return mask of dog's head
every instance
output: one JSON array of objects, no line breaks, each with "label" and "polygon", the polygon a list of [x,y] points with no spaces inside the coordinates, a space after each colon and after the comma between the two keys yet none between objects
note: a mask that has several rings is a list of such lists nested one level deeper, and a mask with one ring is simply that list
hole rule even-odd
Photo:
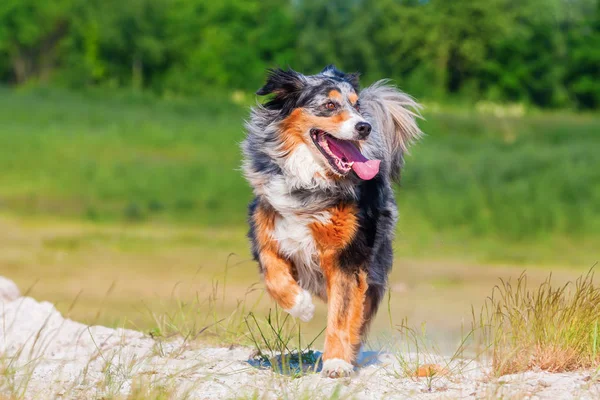
[{"label": "dog's head", "polygon": [[[358,74],[346,74],[338,70],[333,66],[328,66],[317,75],[306,76],[292,70],[275,69],[270,71],[266,84],[256,93],[260,95],[272,95],[271,99],[263,106],[276,115],[275,122],[278,128],[274,133],[279,146],[278,153],[284,157],[293,157],[302,150],[302,163],[317,163],[328,178],[334,180],[344,179],[350,175],[352,170],[360,178],[364,180],[372,179],[379,172],[380,160],[368,160],[361,152],[361,143],[369,137],[372,129],[371,125],[361,114],[358,92]],[[309,165],[295,165],[295,168],[304,168],[311,170]]]}]

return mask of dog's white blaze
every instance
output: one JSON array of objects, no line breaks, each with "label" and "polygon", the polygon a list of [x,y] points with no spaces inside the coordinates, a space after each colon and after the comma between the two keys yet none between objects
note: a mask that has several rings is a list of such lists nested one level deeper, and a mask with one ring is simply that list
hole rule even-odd
[{"label": "dog's white blaze", "polygon": [[350,118],[341,124],[340,128],[337,134],[334,135],[336,138],[344,140],[355,140],[356,138],[355,133],[356,135],[356,124],[360,122],[367,122],[362,118],[357,116],[353,116],[355,117]]},{"label": "dog's white blaze", "polygon": [[309,224],[316,222],[326,222],[330,220],[330,215],[327,211],[310,215],[283,214],[276,219],[273,234],[273,239],[277,241],[281,255],[292,261],[298,274],[298,282],[301,287],[312,293],[316,293],[325,297],[324,279],[319,264],[318,255],[316,245],[309,227]]}]

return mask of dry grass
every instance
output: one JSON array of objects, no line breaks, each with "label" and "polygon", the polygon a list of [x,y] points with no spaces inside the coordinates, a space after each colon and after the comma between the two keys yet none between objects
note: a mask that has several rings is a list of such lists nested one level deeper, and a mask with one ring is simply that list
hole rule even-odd
[{"label": "dry grass", "polygon": [[176,392],[173,388],[165,386],[153,386],[150,382],[146,382],[143,380],[137,380],[132,387],[131,391],[128,396],[124,400],[169,400],[177,398]]},{"label": "dry grass", "polygon": [[[244,226],[237,229],[225,228],[187,227],[153,224],[122,225],[118,224],[97,224],[51,219],[14,217],[0,214],[0,272],[15,281],[23,292],[40,301],[50,301],[64,314],[72,319],[92,325],[120,326],[165,335],[176,330],[184,335],[202,329],[214,321],[214,309],[222,311],[220,318],[236,312],[242,299],[251,307],[261,298],[256,315],[266,314],[274,303],[265,296],[256,265],[250,259]],[[461,335],[461,326],[471,319],[470,310],[472,304],[478,309],[499,277],[517,277],[524,267],[483,265],[475,259],[457,261],[413,260],[401,250],[403,239],[399,239],[396,263],[390,277],[390,287],[393,294],[390,311],[396,321],[405,317],[417,324],[427,320],[428,331],[441,346],[443,352],[450,352]],[[302,328],[308,342],[324,328],[326,305],[316,300],[316,317]],[[371,332],[375,335],[389,330],[389,318],[382,309],[373,324]],[[557,282],[566,282],[578,273],[572,269],[556,266],[552,268]],[[547,274],[543,268],[530,268],[528,277],[533,284],[541,283]],[[206,330],[199,338],[208,338],[212,333]],[[470,252],[466,245],[461,251],[463,255]],[[217,283],[218,296],[211,296]],[[316,343],[317,348],[322,345],[321,337]],[[248,294],[252,284],[256,290]]]},{"label": "dry grass", "polygon": [[[480,323],[493,351],[493,369],[498,375],[538,368],[554,372],[588,368],[598,361],[598,322],[600,315],[600,288],[595,287],[592,271],[573,282],[554,287],[550,277],[540,284],[533,278],[535,289],[529,290],[526,274],[522,274],[513,285],[512,280],[504,280],[493,291],[480,316]],[[194,302],[178,299],[178,307],[172,312],[152,311],[155,327],[151,334],[157,343],[148,357],[171,358],[177,359],[186,351],[195,348],[195,341],[207,333],[223,342],[240,344],[252,342],[256,347],[256,358],[266,361],[277,374],[274,378],[285,398],[322,398],[292,382],[316,370],[320,362],[311,349],[313,342],[303,340],[304,335],[297,322],[276,307],[269,314],[255,311],[256,303],[249,298],[256,290],[251,286],[243,299],[239,299],[233,312],[226,306],[230,286],[224,280],[221,285],[214,281],[212,292],[197,294]],[[381,314],[400,335],[389,347],[397,358],[394,368],[386,372],[400,384],[408,379],[417,383],[424,393],[441,393],[451,389],[450,383],[458,382],[465,373],[477,367],[463,353],[471,337],[480,327],[462,335],[462,339],[451,357],[445,356],[423,325],[418,329],[411,328],[404,319],[400,325],[394,325],[391,296],[388,301],[388,315]],[[106,399],[155,399],[188,398],[177,385],[179,377],[189,378],[189,371],[200,367],[200,363],[169,373],[158,374],[159,370],[139,372],[137,368],[143,360],[133,360],[116,353],[111,357],[107,357],[102,378],[96,386],[96,392]],[[17,371],[9,361],[0,359],[0,389],[18,399],[25,398],[30,381],[19,377],[25,372],[29,376],[37,364],[36,359],[27,364],[29,371]],[[183,338],[178,348],[165,351],[162,347],[173,335]],[[212,379],[211,374],[198,378],[197,386]],[[63,393],[76,393],[76,385],[74,381]],[[240,398],[264,398],[259,388],[255,395]],[[132,381],[131,389],[124,395],[124,383]],[[342,398],[337,388],[328,398]],[[489,398],[494,398],[502,392],[494,392]]]},{"label": "dry grass", "polygon": [[593,270],[575,280],[559,286],[552,283],[552,274],[540,285],[532,289],[528,287],[527,276],[524,272],[514,283],[508,280],[495,287],[482,310],[478,322],[484,333],[484,341],[490,345],[492,352],[492,365],[494,374],[502,375],[537,369],[553,372],[571,371],[595,367],[600,360],[599,324],[600,320],[600,287],[595,285]]},{"label": "dry grass", "polygon": [[398,379],[407,378],[424,383],[424,389],[429,392],[443,391],[447,389],[447,383],[455,378],[460,376],[476,367],[473,362],[474,358],[465,356],[468,344],[472,339],[474,334],[473,330],[461,333],[461,338],[457,345],[453,347],[451,354],[441,351],[436,341],[430,337],[424,323],[420,329],[413,328],[405,318],[400,325],[396,326],[398,334],[395,338],[395,342],[390,347],[394,352],[398,367],[391,375]]},{"label": "dry grass", "polygon": [[[60,311],[76,320],[145,330],[157,340],[157,353],[162,354],[161,344],[176,336],[183,337],[185,345],[193,347],[198,340],[227,344],[254,344],[277,372],[296,377],[317,364],[310,353],[311,341],[316,337],[315,347],[320,349],[322,340],[318,335],[324,326],[325,305],[317,303],[317,317],[299,331],[298,325],[275,310],[273,316],[268,312],[273,304],[264,294],[258,276],[254,263],[249,261],[243,231],[214,230],[146,225],[127,226],[29,221],[0,217],[0,241],[5,245],[0,256],[0,268],[8,277],[16,280],[24,291],[33,285],[30,295],[37,299],[58,302]],[[480,322],[493,350],[495,374],[503,374],[533,368],[561,371],[588,367],[596,360],[600,293],[594,286],[592,273],[571,284],[561,284],[579,274],[571,269],[553,268],[556,287],[541,269],[532,269],[513,283],[508,277],[518,277],[521,267],[493,267],[466,263],[411,261],[400,256],[390,279],[391,296],[387,315],[382,308],[374,324],[373,337],[397,327],[405,345],[393,344],[387,347],[413,356],[397,356],[400,368],[392,374],[397,378],[417,380],[419,368],[425,370],[426,389],[442,390],[447,380],[471,367],[462,363],[464,342],[449,362],[438,356],[455,352],[456,338],[464,338],[462,327],[471,303],[478,307],[498,276],[506,277],[489,298]],[[428,332],[393,325],[392,319],[405,317],[417,323],[427,319]],[[143,392],[149,388],[140,387],[132,391],[132,398],[169,398],[166,392]],[[18,371],[5,364],[0,377],[9,384]],[[109,370],[105,393],[116,393]],[[24,394],[25,383],[12,387],[9,393]],[[274,364],[273,354],[281,355]],[[232,250],[240,256],[229,256]]]}]

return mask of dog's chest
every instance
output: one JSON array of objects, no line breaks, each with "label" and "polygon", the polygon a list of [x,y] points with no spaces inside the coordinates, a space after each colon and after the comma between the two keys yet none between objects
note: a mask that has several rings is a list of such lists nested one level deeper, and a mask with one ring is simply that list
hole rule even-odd
[{"label": "dog's chest", "polygon": [[310,225],[316,223],[327,223],[331,215],[327,212],[321,212],[313,215],[303,215],[291,214],[278,216],[275,222],[273,234],[273,238],[277,243],[279,251],[281,255],[291,260],[295,268],[300,286],[309,291],[322,297],[326,297],[323,274],[319,264],[319,256],[316,243]]}]

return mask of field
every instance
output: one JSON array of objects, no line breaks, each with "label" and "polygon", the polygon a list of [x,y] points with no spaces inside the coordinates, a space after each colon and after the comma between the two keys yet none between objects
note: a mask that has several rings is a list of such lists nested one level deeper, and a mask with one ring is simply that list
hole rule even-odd
[{"label": "field", "polygon": [[[0,98],[0,274],[11,277],[24,289],[29,288],[37,299],[57,302],[60,310],[83,322],[133,326],[145,330],[156,329],[156,314],[194,313],[200,325],[211,307],[207,299],[216,291],[222,310],[232,310],[258,278],[255,264],[250,261],[245,238],[245,207],[252,194],[240,174],[239,142],[243,139],[243,122],[253,98],[242,93],[214,93],[200,99],[158,98],[135,93],[90,91],[75,93],[55,89],[1,90]],[[422,126],[428,136],[411,151],[397,195],[401,213],[396,242],[396,265],[391,281],[390,315],[398,322],[406,317],[417,323],[424,321],[443,337],[445,331],[459,332],[473,305],[481,303],[499,276],[515,276],[527,268],[539,282],[551,266],[560,282],[590,268],[600,255],[600,119],[597,115],[530,112],[504,115],[496,110],[467,111],[430,105],[425,111]],[[270,304],[256,289],[247,296],[264,311]],[[390,327],[388,315],[382,310],[375,325],[380,332]],[[311,334],[320,331],[324,318],[316,318],[307,328]]]},{"label": "field", "polygon": [[[207,0],[63,1],[7,0],[0,5],[0,400],[51,399],[336,399],[559,398],[600,399],[600,186],[600,0],[394,1],[313,1]],[[393,241],[394,261],[385,295],[361,349],[354,348],[357,318],[350,292],[328,306],[341,310],[337,318],[327,312],[328,305],[315,298],[315,316],[306,323],[282,310],[268,295],[248,243],[247,207],[254,195],[242,175],[241,145],[252,105],[272,99],[303,104],[320,82],[329,97],[333,81],[345,98],[350,85],[365,87],[384,77],[424,105],[418,123],[425,135],[407,151],[400,182],[393,188],[400,214]],[[354,290],[354,282],[339,282],[341,290]],[[297,300],[303,317],[313,310]],[[336,235],[347,230],[335,225]]]}]

